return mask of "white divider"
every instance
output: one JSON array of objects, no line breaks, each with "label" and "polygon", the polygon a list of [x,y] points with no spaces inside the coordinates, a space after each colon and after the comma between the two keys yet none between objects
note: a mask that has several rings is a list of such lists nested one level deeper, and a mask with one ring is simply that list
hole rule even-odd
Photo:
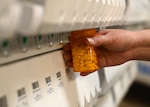
[{"label": "white divider", "polygon": [[55,32],[60,30],[58,29],[60,25],[61,25],[63,20],[64,20],[65,14],[65,13],[64,9],[66,5],[64,4],[66,3],[65,0],[61,0],[61,3],[60,0],[47,0],[44,7],[45,8],[45,12],[43,20],[43,23],[48,25],[49,26],[45,26],[44,29],[46,29],[46,27],[48,27],[47,30],[44,31],[47,32]]},{"label": "white divider", "polygon": [[99,1],[95,10],[95,15],[93,23],[93,26],[99,27],[99,23],[101,22],[102,13],[104,9],[104,5],[102,1],[103,0],[99,0]]},{"label": "white divider", "polygon": [[110,23],[111,26],[116,24],[117,16],[117,14],[119,10],[119,4],[118,0],[112,0],[113,3],[115,7],[114,8],[114,9],[111,20],[111,25]]},{"label": "white divider", "polygon": [[[43,3],[38,3],[38,0],[37,2],[21,0],[22,1],[15,1],[11,0],[13,1],[7,6],[12,7],[16,3],[18,3],[18,8],[13,10],[13,9],[10,11],[14,11],[15,15],[14,16],[10,15],[8,15],[6,19],[4,18],[1,22],[1,16],[0,19],[0,28],[3,32],[0,32],[3,36],[4,35],[4,31],[9,24],[7,23],[13,20],[13,24],[10,24],[15,27],[11,27],[8,32],[5,32],[9,37],[14,33],[19,32],[20,34],[29,35],[34,35],[37,33],[45,34],[48,33],[64,32],[69,31],[84,29],[93,28],[103,27],[112,25],[116,24],[120,24],[123,18],[125,6],[125,0],[60,0],[50,0],[40,1]],[[116,23],[112,24],[112,20],[113,20],[116,19]],[[114,14],[116,18],[112,18],[113,16]],[[25,14],[20,14],[20,13],[24,13]],[[116,4],[118,3],[119,5]],[[5,20],[7,19],[8,21]]]},{"label": "white divider", "polygon": [[112,0],[106,0],[106,1],[108,5],[109,10],[106,15],[105,20],[105,26],[109,26],[109,25],[111,21],[112,12],[115,10],[113,10],[114,8],[113,9],[114,6],[111,1]]},{"label": "white divider", "polygon": [[118,24],[122,23],[121,22],[123,17],[120,15],[123,15],[125,7],[125,5],[124,7],[125,3],[124,0],[119,0],[119,4],[120,10],[118,14],[117,23]]},{"label": "white divider", "polygon": [[20,3],[21,9],[20,21],[17,27],[18,27],[17,29],[17,33],[24,35],[35,35],[39,29],[39,28],[42,23],[42,19],[44,14],[44,10],[43,6],[35,3],[36,4],[31,4],[27,2],[28,3]]},{"label": "white divider", "polygon": [[[84,24],[86,20],[88,15],[88,11],[87,10],[89,7],[91,2],[91,0],[82,0],[82,1],[80,0],[80,4],[77,12],[78,12],[77,20],[76,20],[76,23],[78,28],[79,27],[79,29],[86,29],[87,28],[87,26],[84,26]],[[79,26],[78,26],[79,25]]]},{"label": "white divider", "polygon": [[63,31],[71,30],[74,25],[76,21],[77,15],[78,15],[77,11],[79,4],[80,0],[65,0],[65,4],[64,13],[64,15],[65,13],[64,18],[62,22],[62,26],[59,28],[62,32]]},{"label": "white divider", "polygon": [[106,26],[106,17],[109,10],[109,6],[106,0],[102,0],[102,4],[104,5],[103,9],[104,8],[102,12],[102,15],[100,19],[98,20],[100,21],[99,26],[104,27]]},{"label": "white divider", "polygon": [[[92,23],[93,23],[93,20],[95,16],[95,9],[98,3],[97,0],[87,0],[90,2],[88,7],[86,11],[87,15],[86,19],[85,20],[84,27],[90,28]],[[93,7],[93,8],[92,9],[92,7]]]},{"label": "white divider", "polygon": [[21,9],[20,5],[16,2],[14,1],[16,0],[1,0],[0,3],[0,15],[1,13],[0,18],[0,42],[3,39],[5,39],[13,37],[16,32],[17,29],[19,24],[21,13]]},{"label": "white divider", "polygon": [[124,15],[125,17],[124,13],[125,15],[126,4],[125,0],[122,0],[122,11],[120,15],[120,23],[118,24],[122,24],[124,20]]}]

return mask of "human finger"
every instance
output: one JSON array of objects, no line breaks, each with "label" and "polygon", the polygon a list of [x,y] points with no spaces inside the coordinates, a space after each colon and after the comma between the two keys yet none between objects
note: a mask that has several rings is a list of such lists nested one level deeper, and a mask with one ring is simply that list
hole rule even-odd
[{"label": "human finger", "polygon": [[65,63],[67,67],[73,67],[73,65],[72,61],[68,61]]},{"label": "human finger", "polygon": [[63,57],[65,61],[65,65],[68,67],[72,67],[73,66],[72,61],[72,59],[71,52],[67,52],[65,53],[64,53]]},{"label": "human finger", "polygon": [[82,76],[86,76],[94,72],[81,72],[80,75]]},{"label": "human finger", "polygon": [[82,76],[86,76],[92,72],[81,72],[80,75]]},{"label": "human finger", "polygon": [[97,35],[99,36],[90,37],[92,38],[87,38],[86,43],[87,45],[94,46],[98,46],[107,45],[111,45],[115,40],[116,39],[115,36],[107,35]]},{"label": "human finger", "polygon": [[71,51],[71,44],[69,43],[67,44],[63,47],[63,49],[66,53],[67,52]]},{"label": "human finger", "polygon": [[67,52],[63,54],[63,59],[64,57],[65,62],[72,60],[72,57],[71,52]]}]

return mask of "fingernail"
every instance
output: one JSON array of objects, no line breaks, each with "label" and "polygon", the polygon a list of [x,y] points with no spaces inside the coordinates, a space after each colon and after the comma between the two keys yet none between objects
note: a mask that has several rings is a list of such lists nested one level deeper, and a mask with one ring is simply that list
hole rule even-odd
[{"label": "fingernail", "polygon": [[91,38],[87,38],[88,42],[92,44],[94,44],[95,41]]}]

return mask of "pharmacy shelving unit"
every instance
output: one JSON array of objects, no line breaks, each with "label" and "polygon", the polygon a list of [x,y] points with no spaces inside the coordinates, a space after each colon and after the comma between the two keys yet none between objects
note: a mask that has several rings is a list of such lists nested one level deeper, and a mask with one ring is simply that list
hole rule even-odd
[{"label": "pharmacy shelving unit", "polygon": [[104,29],[107,27],[123,24],[127,5],[125,0],[56,0],[1,0],[0,3],[0,107],[70,107],[109,107],[107,106],[115,107],[119,104],[136,76],[137,66],[137,62],[129,62],[119,66],[105,68],[95,72],[87,76],[83,77],[73,71],[72,68],[67,68],[63,59],[63,47],[68,41],[68,37],[71,31],[95,28],[99,30]]}]

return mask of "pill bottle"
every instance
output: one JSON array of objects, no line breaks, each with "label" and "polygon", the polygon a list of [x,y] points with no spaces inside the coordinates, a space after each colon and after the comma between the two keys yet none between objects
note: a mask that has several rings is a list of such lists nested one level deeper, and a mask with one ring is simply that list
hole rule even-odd
[{"label": "pill bottle", "polygon": [[85,40],[87,39],[85,38],[91,37],[95,35],[96,31],[95,29],[88,29],[90,30],[85,30],[75,31],[71,32],[71,36],[69,36],[69,40],[71,44],[72,57],[73,67],[74,72],[93,72],[99,69],[97,57],[96,50],[96,48],[91,46],[86,45]]}]

